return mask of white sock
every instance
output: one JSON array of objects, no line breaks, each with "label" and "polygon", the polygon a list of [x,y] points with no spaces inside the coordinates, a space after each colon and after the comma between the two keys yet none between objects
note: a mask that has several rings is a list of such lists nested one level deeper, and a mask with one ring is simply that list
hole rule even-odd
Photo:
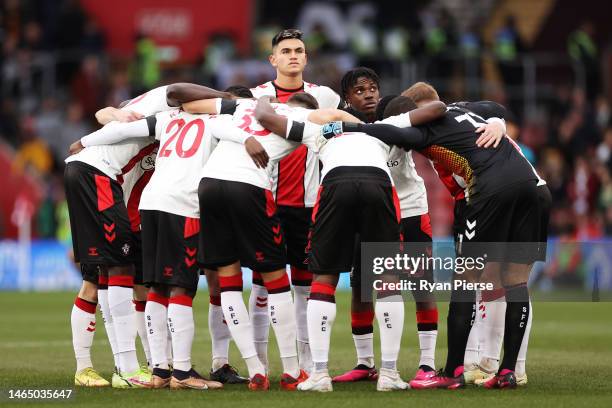
[{"label": "white sock", "polygon": [[256,374],[260,374],[265,375],[266,371],[265,367],[258,357],[253,338],[253,328],[246,307],[242,298],[242,292],[236,291],[225,291],[221,293],[221,301],[223,313],[227,324],[233,339],[247,365],[249,372],[249,376],[252,377]]},{"label": "white sock", "polygon": [[327,371],[327,367],[329,355],[331,332],[336,315],[336,304],[330,302],[310,299],[308,302],[307,315],[308,313],[308,331],[311,350],[314,368],[314,372]]},{"label": "white sock", "polygon": [[192,368],[191,361],[191,352],[195,329],[193,317],[193,310],[191,305],[192,299],[185,295],[170,297],[168,309],[168,326],[170,330],[172,338],[173,364],[173,369],[183,371],[188,371]]},{"label": "white sock", "polygon": [[418,335],[420,351],[420,357],[419,366],[425,365],[435,369],[435,354],[438,330],[430,330],[428,331],[418,331]]},{"label": "white sock", "polygon": [[261,362],[265,365],[267,370],[268,364],[268,358],[267,354],[270,322],[269,320],[268,301],[268,294],[267,290],[264,286],[253,284],[252,287],[249,298],[249,314],[251,319],[253,332],[253,337],[258,356]]},{"label": "white sock", "polygon": [[[117,343],[120,367],[121,374],[130,373],[138,370],[139,366],[136,353],[135,340],[137,333],[137,329],[134,323],[134,310],[132,302],[132,295],[133,291],[131,287],[115,286],[113,285],[108,288],[108,295],[110,311],[113,321]],[[112,275],[109,280],[113,278]]]},{"label": "white sock", "polygon": [[486,305],[480,298],[480,291],[477,294],[477,311],[466,345],[464,357],[464,366],[465,370],[470,370],[476,368],[480,361],[480,356],[481,350],[480,339],[482,335],[483,316],[485,312]]},{"label": "white sock", "polygon": [[375,364],[374,359],[374,350],[373,333],[367,333],[359,335],[354,334],[352,335],[357,355],[357,365],[364,365],[370,368],[374,367]]},{"label": "white sock", "polygon": [[376,301],[375,307],[375,311],[380,333],[381,357],[381,368],[396,370],[404,323],[404,303],[401,295],[394,295],[385,297]]},{"label": "white sock", "polygon": [[115,368],[118,370],[119,365],[118,350],[115,333],[114,326],[108,302],[108,289],[98,289],[98,300],[104,323],[105,328],[107,335],[111,348],[113,354],[114,364]]},{"label": "white sock", "polygon": [[172,340],[172,338],[170,330],[167,324],[167,319],[166,321],[166,334],[167,338],[166,345],[166,349],[167,363],[170,367],[172,365],[173,361]]},{"label": "white sock", "polygon": [[483,350],[481,355],[480,364],[481,368],[487,372],[492,373],[497,371],[499,367],[500,357],[502,347],[505,328],[505,320],[506,308],[505,295],[492,301],[485,302],[485,316],[482,325],[482,335],[484,339]]},{"label": "white sock", "polygon": [[209,303],[208,320],[208,325],[212,343],[212,369],[215,371],[223,366],[223,365],[228,364],[229,346],[231,338],[231,334],[227,325],[224,320],[223,311],[221,306],[215,304]]},{"label": "white sock", "polygon": [[153,294],[151,292],[145,308],[145,314],[147,321],[147,325],[148,331],[147,336],[150,348],[151,356],[151,367],[154,368],[168,369],[167,342],[167,335],[168,331],[167,326],[167,307],[164,300],[162,303],[152,299]]},{"label": "white sock", "polygon": [[135,307],[135,320],[137,329],[137,333],[141,341],[142,347],[147,361],[147,365],[151,367],[151,356],[149,344],[147,337],[147,331],[146,326],[144,308],[141,312],[136,308],[141,307],[134,303]]},{"label": "white sock", "polygon": [[294,286],[294,300],[297,334],[297,345],[298,357],[300,368],[309,373],[312,368],[312,358],[308,338],[307,313],[307,304],[310,291],[310,286]]},{"label": "white sock", "polygon": [[294,378],[299,377],[299,365],[297,356],[296,341],[296,330],[295,311],[292,296],[290,291],[269,294],[268,298],[269,304],[270,321],[275,334],[279,351],[283,366],[283,372],[288,374]]},{"label": "white sock", "polygon": [[90,350],[92,345],[95,331],[95,314],[96,304],[77,298],[71,312],[71,323],[73,347],[77,364],[76,372],[92,366]]},{"label": "white sock", "polygon": [[522,376],[526,374],[526,362],[528,345],[530,332],[532,324],[533,312],[533,308],[530,300],[530,311],[525,332],[523,338],[521,346],[519,350],[517,361],[515,368],[515,374],[518,376]]}]

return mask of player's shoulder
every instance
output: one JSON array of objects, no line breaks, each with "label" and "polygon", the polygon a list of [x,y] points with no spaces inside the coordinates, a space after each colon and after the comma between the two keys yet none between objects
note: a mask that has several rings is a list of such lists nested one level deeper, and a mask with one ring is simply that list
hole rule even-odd
[{"label": "player's shoulder", "polygon": [[306,82],[304,82],[304,91],[312,95],[316,98],[319,103],[319,108],[336,108],[339,106],[341,99],[339,95],[329,87],[323,85],[319,85]]},{"label": "player's shoulder", "polygon": [[267,82],[259,85],[250,89],[254,97],[258,98],[259,97],[265,95],[274,95],[276,91],[272,82],[273,81],[269,81]]}]

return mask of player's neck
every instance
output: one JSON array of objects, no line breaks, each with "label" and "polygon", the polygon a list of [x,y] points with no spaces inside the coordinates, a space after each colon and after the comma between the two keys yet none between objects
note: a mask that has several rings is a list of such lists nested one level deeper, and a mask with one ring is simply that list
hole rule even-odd
[{"label": "player's neck", "polygon": [[276,85],[281,88],[291,90],[301,88],[303,85],[303,78],[301,74],[293,76],[289,76],[281,74],[282,73],[277,73],[277,77],[274,81]]}]

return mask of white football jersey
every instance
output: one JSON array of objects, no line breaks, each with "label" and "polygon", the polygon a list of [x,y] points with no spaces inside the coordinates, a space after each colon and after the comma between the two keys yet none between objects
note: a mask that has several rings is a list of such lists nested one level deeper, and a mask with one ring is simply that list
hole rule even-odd
[{"label": "white football jersey", "polygon": [[[65,159],[66,163],[74,161],[80,161],[90,165],[101,171],[111,178],[115,180],[124,174],[124,167],[128,165],[132,160],[138,160],[138,157],[143,155],[142,151],[155,141],[153,137],[149,138],[130,139],[113,145],[94,146],[86,147],[80,152]],[[166,92],[166,86],[162,86],[154,89],[146,93],[135,98],[121,109],[130,110],[141,114],[145,116],[149,116],[161,111],[173,109],[167,105]],[[138,178],[136,173],[132,176]]]},{"label": "white football jersey", "polygon": [[193,218],[199,218],[199,207],[197,190],[202,169],[216,145],[218,140],[213,137],[213,128],[210,121],[219,120],[222,116],[194,115],[177,109],[156,114],[155,137],[159,142],[154,174],[142,193],[139,209],[144,210],[156,210]]},{"label": "white football jersey", "polygon": [[[276,198],[278,205],[297,207],[313,207],[315,203],[320,177],[319,160],[313,151],[304,147],[300,147],[282,160],[271,170],[272,180],[272,191]],[[284,103],[293,94],[303,92],[310,94],[317,100],[320,108],[337,108],[341,100],[340,96],[328,87],[305,82],[301,88],[295,89],[284,89],[276,85],[274,81],[270,81],[251,89],[252,94],[257,98],[267,95],[277,97],[280,102]]]},{"label": "white football jersey", "polygon": [[401,218],[411,217],[426,214],[428,211],[428,207],[426,191],[423,179],[418,174],[416,170],[412,155],[412,150],[407,152],[403,149],[394,146],[391,149],[388,161],[388,165],[392,178],[394,182],[400,203],[401,213]]},{"label": "white football jersey", "polygon": [[[247,183],[268,190],[272,190],[272,173],[278,161],[299,147],[299,143],[286,140],[284,136],[277,135],[262,127],[256,120],[253,113],[257,102],[253,100],[243,100],[237,104],[236,109],[232,117],[234,126],[254,137],[265,149],[269,157],[269,162],[266,169],[257,168],[253,161],[246,151],[244,145],[229,141],[221,140],[201,173],[202,177]],[[304,108],[290,107],[283,104],[273,104],[277,113],[287,117],[294,121],[304,122],[311,111]],[[303,132],[302,143],[308,146],[310,150],[317,151],[316,142],[321,133],[310,132],[308,136]]]},{"label": "white football jersey", "polygon": [[337,167],[348,166],[363,166],[376,167],[385,171],[391,179],[391,174],[387,162],[389,157],[390,147],[379,140],[361,132],[346,132],[341,135],[332,138],[320,149],[319,154],[320,159],[323,165],[322,174],[322,180],[333,169]]}]

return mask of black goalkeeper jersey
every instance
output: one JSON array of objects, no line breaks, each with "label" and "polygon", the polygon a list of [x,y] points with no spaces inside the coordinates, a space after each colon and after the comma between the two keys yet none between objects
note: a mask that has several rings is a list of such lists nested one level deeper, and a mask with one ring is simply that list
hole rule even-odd
[{"label": "black goalkeeper jersey", "polygon": [[495,114],[496,104],[485,105],[477,102],[449,105],[447,112],[443,117],[428,124],[409,128],[401,128],[384,124],[370,124],[346,125],[345,131],[354,130],[366,133],[388,144],[396,145],[405,149],[417,150],[435,163],[462,177],[467,183],[470,201],[476,201],[494,194],[509,187],[510,185],[531,180],[538,181],[537,176],[532,166],[522,155],[515,145],[508,138],[504,137],[497,148],[482,148],[475,144],[480,134],[475,131],[479,126],[487,124],[484,118],[473,112],[479,112],[488,117],[503,117],[503,113]]}]

